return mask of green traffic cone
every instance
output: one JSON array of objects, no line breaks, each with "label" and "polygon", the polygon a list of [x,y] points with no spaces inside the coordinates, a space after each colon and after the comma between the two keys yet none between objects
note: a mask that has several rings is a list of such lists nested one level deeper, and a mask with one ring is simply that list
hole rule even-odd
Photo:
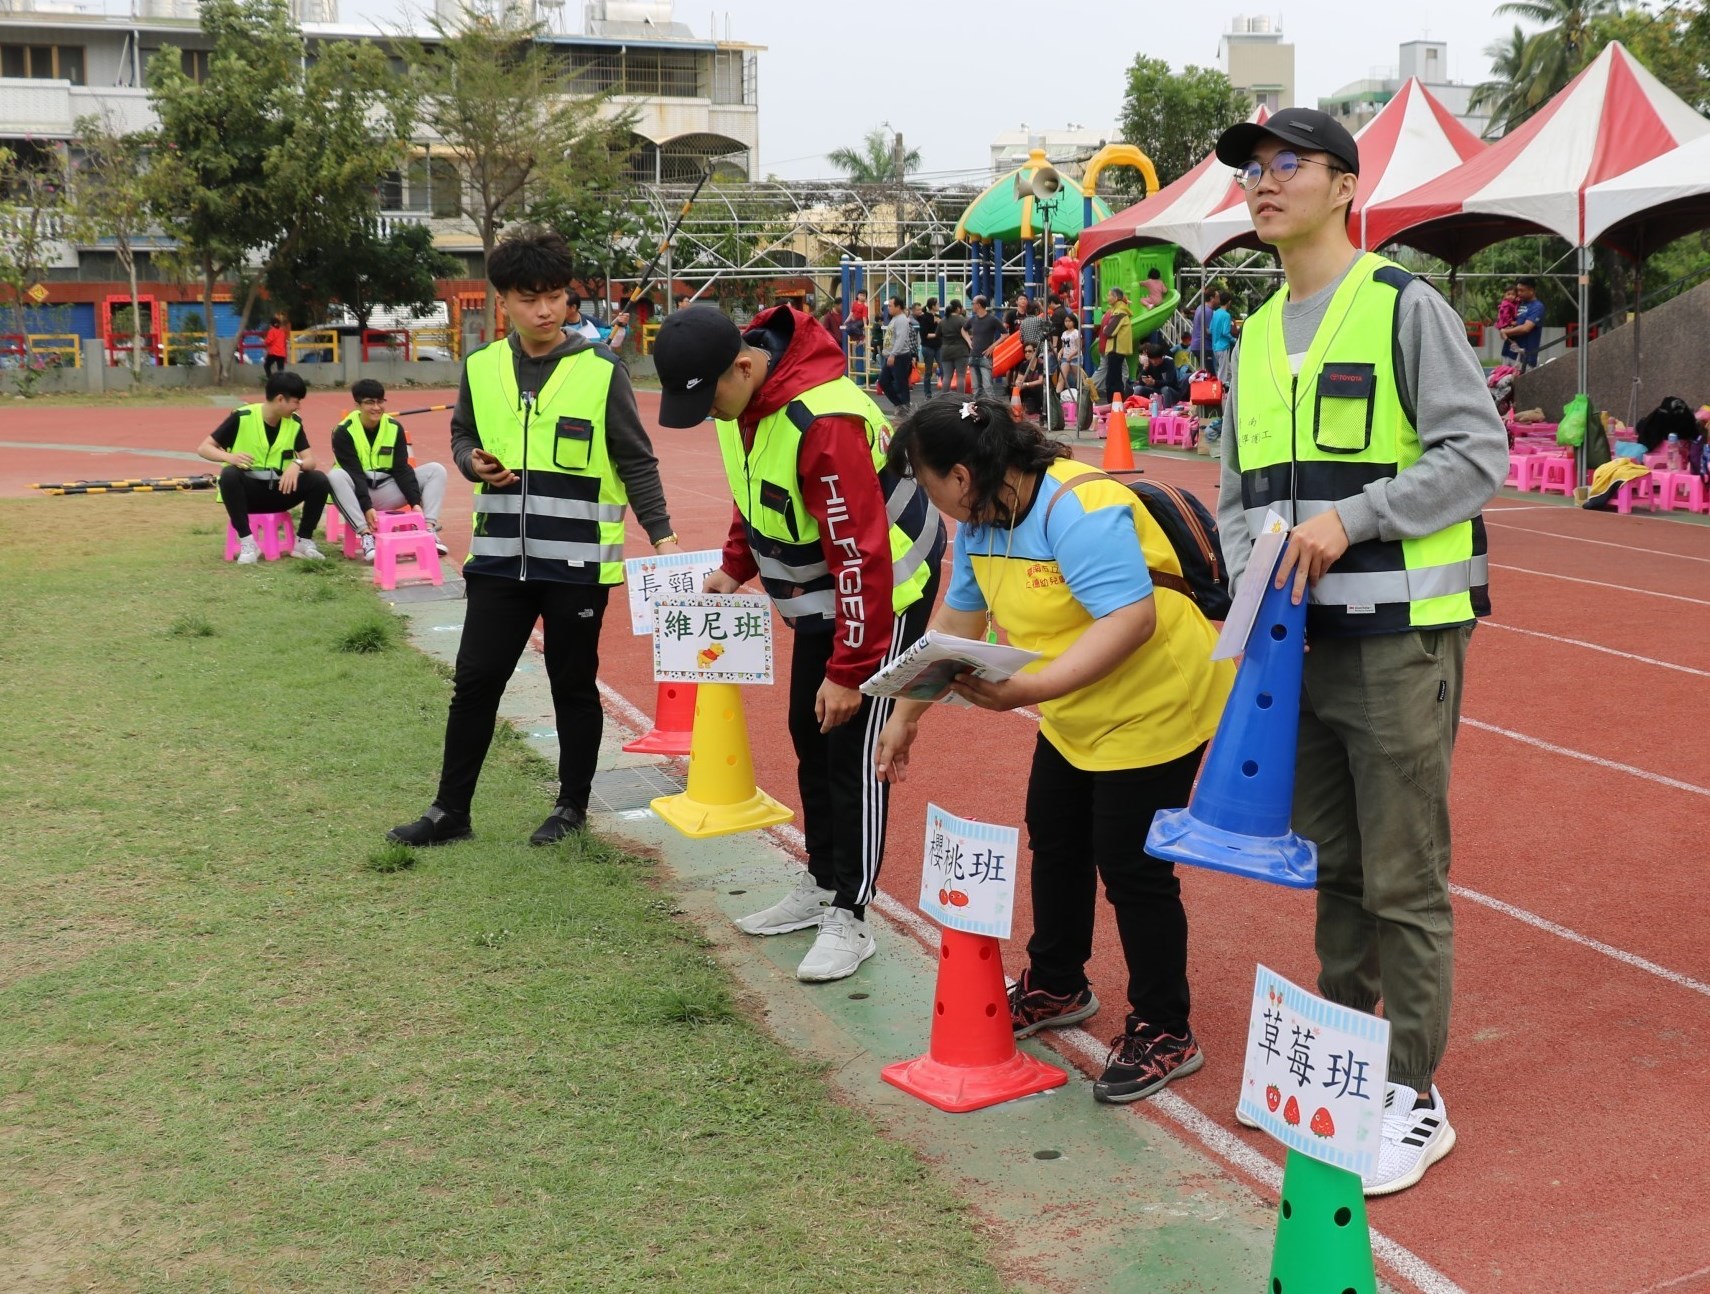
[{"label": "green traffic cone", "polygon": [[1270,1294],[1376,1294],[1376,1277],[1360,1176],[1290,1150],[1287,1157],[1269,1287]]}]

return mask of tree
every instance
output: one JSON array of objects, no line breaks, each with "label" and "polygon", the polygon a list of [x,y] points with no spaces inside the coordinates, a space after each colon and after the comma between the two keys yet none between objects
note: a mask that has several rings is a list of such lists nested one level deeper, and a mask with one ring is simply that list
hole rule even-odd
[{"label": "tree", "polygon": [[1489,124],[1485,132],[1487,139],[1506,134],[1525,120],[1548,99],[1541,84],[1532,80],[1528,61],[1530,54],[1527,34],[1516,24],[1508,37],[1489,44],[1483,52],[1492,60],[1491,79],[1478,85],[1469,99],[1469,112],[1489,114]]},{"label": "tree", "polygon": [[22,319],[26,290],[45,275],[50,247],[65,236],[69,213],[63,155],[54,148],[28,144],[20,151],[0,147],[0,303],[9,300],[16,315],[15,327],[0,330],[26,332]]},{"label": "tree", "polygon": [[1244,92],[1233,88],[1224,72],[1190,65],[1180,73],[1173,73],[1165,60],[1138,54],[1129,70],[1119,121],[1122,138],[1138,147],[1151,159],[1161,184],[1168,184],[1196,166],[1214,146],[1221,131],[1251,114],[1252,104]]},{"label": "tree", "polygon": [[1617,40],[1667,87],[1702,114],[1710,112],[1710,83],[1705,76],[1710,63],[1710,6],[1679,2],[1656,14],[1636,7],[1594,19],[1583,61],[1589,63],[1609,44]]},{"label": "tree", "polygon": [[[505,224],[523,213],[531,201],[570,201],[581,192],[615,186],[622,161],[630,153],[635,111],[607,112],[610,94],[577,94],[568,62],[542,39],[544,26],[519,20],[517,6],[507,6],[498,19],[467,9],[457,25],[434,18],[432,42],[403,44],[423,96],[423,115],[459,168],[482,244],[484,269]],[[493,336],[497,300],[489,284],[485,308],[486,333]]]},{"label": "tree", "polygon": [[[182,72],[177,52],[165,47],[150,67],[149,86],[163,145],[153,167],[154,208],[162,224],[180,241],[201,271],[204,315],[212,324],[214,284],[243,266],[250,252],[264,252],[262,272],[248,283],[240,317],[248,320],[256,305],[267,268],[310,244],[348,241],[376,212],[378,184],[407,157],[416,99],[411,86],[394,77],[380,48],[346,42],[319,44],[307,53],[284,0],[204,0],[200,8],[203,31],[213,40],[206,76],[199,84]],[[210,361],[221,381],[238,340],[217,347],[210,325]]]},{"label": "tree", "polygon": [[1527,95],[1541,105],[1559,91],[1596,55],[1595,24],[1619,13],[1619,0],[1508,0],[1495,8],[1496,15],[1515,17],[1545,26],[1527,37],[1522,74],[1530,82]]},{"label": "tree", "polygon": [[122,134],[109,115],[80,117],[75,124],[76,144],[80,156],[74,180],[73,203],[83,226],[113,240],[116,255],[128,278],[131,304],[131,370],[136,373],[141,367],[142,335],[134,239],[149,226],[150,179],[149,174],[149,138],[143,134]]},{"label": "tree", "polygon": [[432,232],[425,224],[400,225],[383,236],[374,220],[361,225],[354,238],[336,243],[321,241],[299,243],[291,253],[274,260],[265,279],[269,299],[305,324],[324,316],[330,303],[342,303],[364,330],[376,308],[406,309],[417,315],[431,311],[437,298],[437,278],[458,276],[461,263],[434,248]]},{"label": "tree", "polygon": [[553,229],[563,235],[573,252],[576,277],[591,290],[596,281],[602,292],[609,290],[609,280],[621,270],[638,274],[651,257],[667,226],[634,188],[609,192],[585,189],[570,193],[553,192],[530,204],[525,220]]},{"label": "tree", "polygon": [[899,158],[896,145],[900,142],[900,137],[890,137],[882,127],[867,132],[859,148],[840,147],[826,154],[827,161],[853,183],[863,184],[899,183],[905,180],[908,172],[918,170],[921,164],[921,155],[918,149],[904,151]]}]

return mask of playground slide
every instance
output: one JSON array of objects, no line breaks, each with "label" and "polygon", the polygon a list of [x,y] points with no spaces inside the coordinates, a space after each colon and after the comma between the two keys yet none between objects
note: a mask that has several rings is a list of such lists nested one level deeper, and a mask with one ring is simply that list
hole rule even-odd
[{"label": "playground slide", "polygon": [[[1180,295],[1179,290],[1171,289],[1157,306],[1148,310],[1135,308],[1132,319],[1132,331],[1137,346],[1152,332],[1167,325],[1179,305]],[[1179,338],[1166,338],[1172,350]]]}]

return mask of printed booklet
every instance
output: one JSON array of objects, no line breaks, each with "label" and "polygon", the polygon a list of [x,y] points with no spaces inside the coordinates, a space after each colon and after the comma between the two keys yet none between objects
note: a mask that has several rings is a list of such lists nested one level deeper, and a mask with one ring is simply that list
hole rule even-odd
[{"label": "printed booklet", "polygon": [[930,630],[895,661],[861,685],[861,691],[869,695],[962,705],[970,704],[951,691],[951,683],[961,674],[970,673],[979,678],[997,681],[1012,677],[1030,662],[1041,658],[1039,653],[1009,646],[968,639]]}]

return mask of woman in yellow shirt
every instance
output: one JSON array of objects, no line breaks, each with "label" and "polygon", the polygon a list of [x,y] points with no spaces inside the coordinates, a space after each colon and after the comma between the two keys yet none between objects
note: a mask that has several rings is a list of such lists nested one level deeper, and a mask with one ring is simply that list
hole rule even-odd
[{"label": "woman in yellow shirt", "polygon": [[[912,475],[942,512],[958,521],[951,584],[932,628],[974,639],[1001,623],[1013,645],[1041,652],[1042,660],[1002,683],[965,678],[956,691],[990,711],[1036,706],[1041,717],[1027,794],[1026,823],[1033,855],[1030,880],[1035,929],[1028,943],[1029,964],[1009,996],[1016,1036],[1085,1021],[1100,1007],[1084,974],[1091,952],[1099,876],[1113,905],[1129,974],[1127,1027],[1115,1039],[1094,1096],[1109,1103],[1140,1099],[1200,1067],[1204,1058],[1190,1028],[1186,916],[1172,863],[1146,855],[1142,845],[1155,812],[1183,806],[1233,680],[1232,666],[1209,660],[1216,634],[1189,595],[1169,586],[1182,572],[1168,539],[1130,489],[1073,461],[1071,451],[995,399],[930,401],[897,429],[889,452],[891,469]],[[880,736],[876,762],[880,778],[902,782],[926,703],[900,700]]]}]

